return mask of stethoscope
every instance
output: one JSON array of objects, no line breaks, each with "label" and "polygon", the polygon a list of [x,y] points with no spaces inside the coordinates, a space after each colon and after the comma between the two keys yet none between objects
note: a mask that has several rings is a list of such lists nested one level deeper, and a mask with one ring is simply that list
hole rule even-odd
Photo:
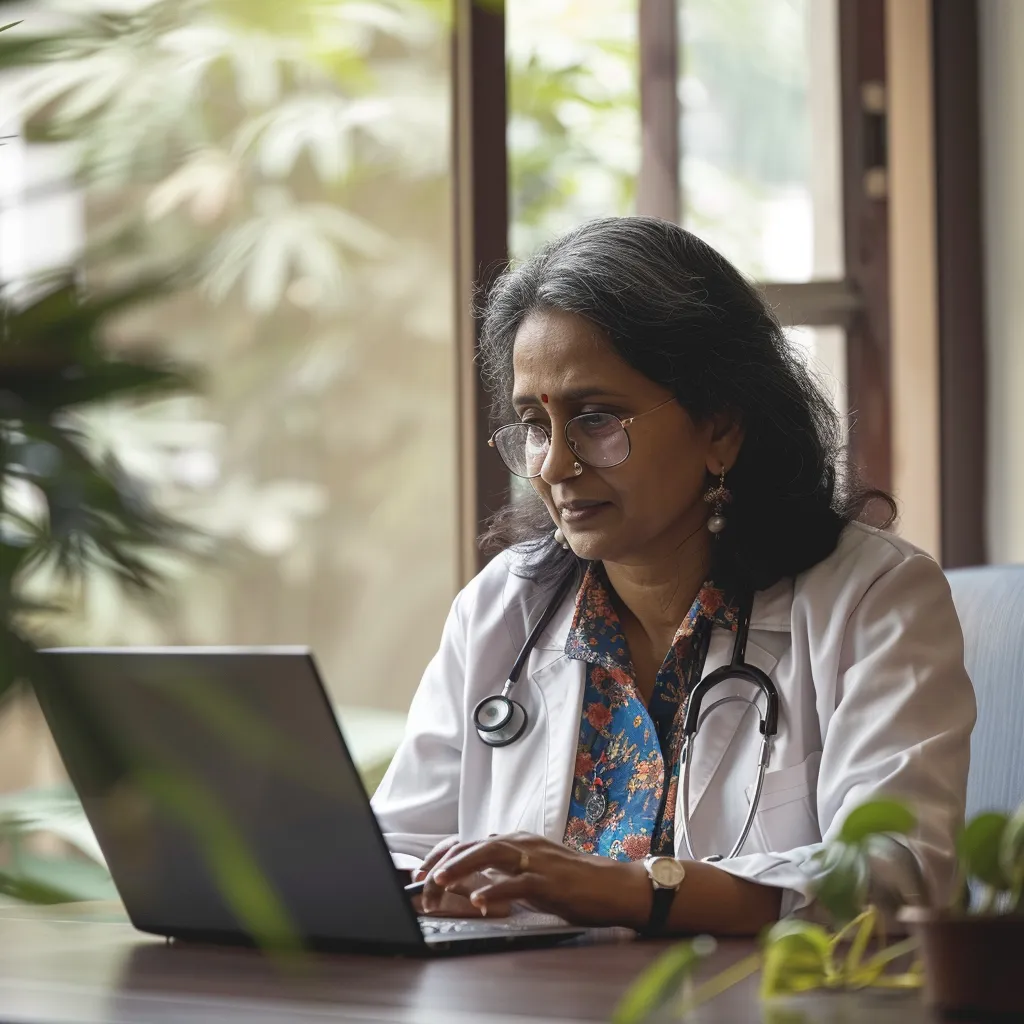
[{"label": "stethoscope", "polygon": [[[759,805],[765,775],[770,763],[771,742],[778,730],[779,698],[776,686],[763,670],[743,662],[754,602],[751,595],[742,605],[730,664],[709,673],[694,687],[689,696],[683,726],[681,797],[682,806],[681,823],[683,839],[688,855],[696,861],[690,826],[689,795],[690,773],[695,738],[706,717],[719,706],[732,702],[741,702],[752,706],[758,714],[761,738],[755,787],[740,835],[726,857],[735,857],[746,841]],[[487,745],[496,748],[510,745],[522,735],[528,724],[528,716],[522,705],[510,696],[528,659],[540,636],[561,604],[575,580],[571,574],[558,588],[518,654],[500,694],[484,698],[473,711],[473,722],[480,740]],[[766,705],[763,713],[757,700],[738,695],[729,695],[714,702],[702,712],[703,700],[714,687],[731,679],[741,679],[753,685],[765,699]],[[711,863],[723,859],[722,855],[715,854],[702,858]]]}]

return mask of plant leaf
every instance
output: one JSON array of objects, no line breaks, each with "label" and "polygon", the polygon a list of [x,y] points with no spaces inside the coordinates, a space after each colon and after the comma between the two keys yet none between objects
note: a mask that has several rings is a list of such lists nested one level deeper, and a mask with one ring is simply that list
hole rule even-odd
[{"label": "plant leaf", "polygon": [[969,822],[959,837],[957,845],[958,853],[965,865],[969,875],[996,890],[1003,891],[1010,888],[1011,882],[1001,864],[1001,844],[1009,822],[1008,815],[998,812],[987,812],[978,815]]},{"label": "plant leaf", "polygon": [[854,937],[846,956],[844,968],[848,976],[854,975],[861,966],[864,953],[876,928],[877,912],[874,908],[869,908],[855,920],[856,927]]},{"label": "plant leaf", "polygon": [[907,835],[916,828],[917,820],[912,811],[904,804],[898,801],[889,799],[879,799],[862,804],[853,810],[844,822],[839,837],[842,842],[849,844],[859,844],[871,835],[883,833]]},{"label": "plant leaf", "polygon": [[1002,838],[1000,852],[1000,862],[1002,870],[1010,882],[1017,901],[1024,890],[1024,806],[1021,806],[1006,825]]},{"label": "plant leaf", "polygon": [[827,848],[823,863],[824,867],[814,886],[815,895],[823,907],[841,924],[851,921],[861,912],[867,893],[868,869],[863,849],[858,845],[849,845],[838,842]]},{"label": "plant leaf", "polygon": [[661,956],[634,981],[621,999],[612,1016],[612,1024],[640,1024],[676,993],[702,956],[692,941],[672,947]]},{"label": "plant leaf", "polygon": [[16,863],[0,873],[0,892],[28,902],[49,904],[95,900],[113,900],[118,898],[117,892],[105,868],[93,862],[68,858],[32,856],[19,852]]},{"label": "plant leaf", "polygon": [[301,949],[301,937],[291,921],[289,913],[250,849],[244,836],[231,820],[227,811],[200,781],[189,777],[181,769],[173,771],[138,769],[136,777],[143,790],[157,801],[185,827],[191,831],[206,860],[206,864],[221,897],[253,939],[264,949],[288,953]]},{"label": "plant leaf", "polygon": [[[847,986],[855,988],[884,984],[886,980],[882,976],[885,967],[892,962],[917,950],[920,942],[915,935],[902,941],[883,948],[858,967],[856,971],[850,971],[846,981]],[[911,987],[910,979],[912,972],[893,977],[903,979],[898,987]],[[922,978],[918,973],[916,986],[920,986]]]},{"label": "plant leaf", "polygon": [[772,927],[766,935],[761,988],[762,997],[767,999],[780,995],[805,991],[824,985],[831,973],[831,942],[828,932],[819,925],[797,919],[784,919]]},{"label": "plant leaf", "polygon": [[0,840],[35,832],[45,832],[67,841],[98,864],[105,864],[101,850],[73,788],[65,787],[25,790],[0,796]]}]

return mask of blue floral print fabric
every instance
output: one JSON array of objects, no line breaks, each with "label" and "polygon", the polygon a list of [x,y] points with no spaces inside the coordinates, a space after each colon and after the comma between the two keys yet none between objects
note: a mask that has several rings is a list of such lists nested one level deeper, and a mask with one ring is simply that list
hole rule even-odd
[{"label": "blue floral print fabric", "polygon": [[563,844],[574,850],[624,860],[639,860],[651,853],[672,855],[674,847],[674,822],[686,697],[701,676],[711,630],[715,624],[736,630],[739,613],[734,603],[711,580],[705,582],[679,627],[657,676],[649,707],[638,693],[628,645],[601,563],[591,563],[578,594],[574,618],[564,649],[568,657],[588,662],[571,800]]}]

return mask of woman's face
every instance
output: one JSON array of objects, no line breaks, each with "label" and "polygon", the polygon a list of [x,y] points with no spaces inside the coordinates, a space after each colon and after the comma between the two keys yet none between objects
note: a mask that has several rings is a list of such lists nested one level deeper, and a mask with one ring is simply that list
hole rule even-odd
[{"label": "woman's face", "polygon": [[[643,416],[672,397],[672,393],[627,364],[593,325],[575,314],[552,311],[532,314],[519,329],[514,343],[514,407],[520,419],[548,426],[553,438],[539,476],[530,481],[544,501],[555,525],[560,526],[575,553],[583,558],[625,564],[642,564],[668,557],[701,528],[710,511],[703,499],[707,474],[732,468],[743,437],[739,427],[718,417],[699,424],[674,400]],[[630,455],[618,465],[600,469],[586,464],[578,476],[573,469],[578,459],[565,441],[565,422],[573,416],[606,411],[621,418],[642,417],[626,428],[630,439]]]}]

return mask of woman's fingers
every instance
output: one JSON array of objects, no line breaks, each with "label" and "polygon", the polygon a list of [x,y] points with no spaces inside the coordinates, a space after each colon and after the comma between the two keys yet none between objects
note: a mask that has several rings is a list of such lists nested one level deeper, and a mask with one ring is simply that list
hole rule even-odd
[{"label": "woman's fingers", "polygon": [[511,910],[511,905],[508,901],[499,899],[490,900],[484,905],[477,905],[470,900],[469,896],[441,890],[437,901],[432,904],[422,897],[422,904],[417,909],[433,918],[507,918]]},{"label": "woman's fingers", "polygon": [[435,908],[441,905],[442,897],[445,892],[449,890],[455,894],[468,897],[469,893],[475,884],[467,886],[463,877],[457,878],[445,883],[440,882],[438,878],[438,871],[448,863],[450,858],[472,848],[476,844],[470,843],[454,843],[445,851],[428,872],[424,880],[423,899],[423,905],[427,913],[434,912]]},{"label": "woman's fingers", "polygon": [[[510,912],[512,903],[497,896],[479,904],[472,902],[470,896],[473,886],[467,886],[464,891],[438,889],[433,894],[428,894],[425,889],[423,894],[414,900],[414,906],[418,912],[431,916],[454,917],[506,917]],[[486,879],[477,879],[477,886]]]},{"label": "woman's fingers", "polygon": [[416,909],[428,916],[465,918],[490,917],[498,918],[508,916],[511,907],[509,902],[496,898],[481,905],[474,904],[467,895],[442,890],[436,904],[430,905],[423,901]]},{"label": "woman's fingers", "polygon": [[542,875],[528,872],[483,885],[472,892],[468,898],[471,905],[485,916],[497,916],[497,911],[491,908],[507,907],[515,901],[536,901],[543,891],[546,881]]},{"label": "woman's fingers", "polygon": [[496,869],[508,875],[522,874],[530,865],[530,853],[523,845],[505,840],[497,839],[479,842],[460,849],[452,849],[431,873],[431,878],[441,887],[448,886],[473,873],[487,869]]},{"label": "woman's fingers", "polygon": [[413,880],[418,881],[426,877],[436,868],[445,862],[446,858],[458,852],[474,845],[473,841],[463,842],[457,837],[451,837],[437,845],[428,855],[414,875]]},{"label": "woman's fingers", "polygon": [[412,881],[419,881],[426,877],[432,868],[438,864],[449,850],[460,844],[459,836],[451,836],[437,844],[427,855],[420,866],[412,875]]}]

